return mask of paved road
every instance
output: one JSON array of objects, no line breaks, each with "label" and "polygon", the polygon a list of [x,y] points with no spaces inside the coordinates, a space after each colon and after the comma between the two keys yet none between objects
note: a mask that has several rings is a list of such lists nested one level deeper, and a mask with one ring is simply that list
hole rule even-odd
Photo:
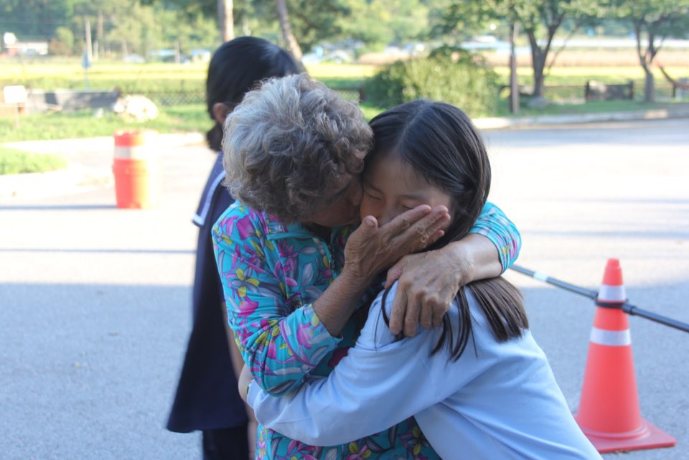
[{"label": "paved road", "polygon": [[[165,149],[165,196],[160,208],[147,211],[116,210],[112,187],[86,187],[69,195],[0,201],[0,450],[3,459],[198,459],[199,436],[172,434],[163,429],[190,326],[190,298],[195,230],[189,220],[213,156],[199,145]],[[689,121],[680,120],[493,132],[487,134],[494,170],[492,198],[520,227],[525,242],[519,264],[592,289],[598,288],[607,257],[621,258],[629,299],[639,306],[689,323]],[[689,458],[689,397],[686,390],[689,379],[689,335],[633,316],[631,323],[639,397],[643,416],[678,439],[677,448],[624,454],[631,460],[680,460]],[[547,354],[571,409],[577,410],[594,308],[587,299],[544,285],[513,272],[507,276],[525,292],[533,333]],[[89,166],[106,168],[112,159],[106,142],[94,148]]]}]

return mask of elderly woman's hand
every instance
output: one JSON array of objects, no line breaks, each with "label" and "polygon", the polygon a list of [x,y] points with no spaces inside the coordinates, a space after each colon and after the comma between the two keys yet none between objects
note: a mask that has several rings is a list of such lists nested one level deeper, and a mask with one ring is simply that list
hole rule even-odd
[{"label": "elderly woman's hand", "polygon": [[440,206],[433,208],[427,205],[421,205],[398,216],[393,220],[379,228],[377,220],[372,216],[366,216],[357,230],[349,237],[345,249],[345,263],[344,272],[370,284],[380,272],[390,267],[397,262],[404,256],[421,250],[436,241],[444,234],[443,229],[451,222],[446,206]]},{"label": "elderly woman's hand", "polygon": [[461,287],[475,280],[495,277],[500,275],[502,268],[494,245],[484,236],[477,234],[470,234],[461,240],[451,243],[439,250],[410,255],[403,258],[387,271],[386,289],[398,280],[389,326],[392,333],[397,334],[403,331],[405,336],[415,336],[419,323],[424,329],[440,326],[444,315],[448,310]]}]

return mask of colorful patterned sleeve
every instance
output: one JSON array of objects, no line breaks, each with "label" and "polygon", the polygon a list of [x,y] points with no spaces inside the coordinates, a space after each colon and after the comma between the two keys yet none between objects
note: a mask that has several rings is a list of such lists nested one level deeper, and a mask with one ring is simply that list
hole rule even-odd
[{"label": "colorful patterned sleeve", "polygon": [[266,238],[263,227],[257,213],[236,203],[223,214],[213,228],[212,233],[215,254],[228,312],[228,319],[245,362],[251,371],[256,382],[270,395],[281,395],[302,384],[305,378],[329,352],[335,349],[340,340],[331,336],[319,320],[311,304],[305,305],[295,309],[286,298],[286,287],[279,258],[268,256],[275,253],[273,242]]},{"label": "colorful patterned sleeve", "polygon": [[487,202],[470,233],[475,233],[480,234],[486,237],[496,246],[501,264],[504,272],[513,265],[519,254],[521,246],[521,237],[517,228],[498,207],[491,203]]}]

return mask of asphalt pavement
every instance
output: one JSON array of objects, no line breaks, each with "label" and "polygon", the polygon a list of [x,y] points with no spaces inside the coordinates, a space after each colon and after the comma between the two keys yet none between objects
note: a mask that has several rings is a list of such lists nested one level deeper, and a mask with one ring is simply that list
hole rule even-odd
[{"label": "asphalt pavement", "polygon": [[[149,210],[116,209],[110,169],[113,147],[110,139],[74,141],[68,146],[33,145],[37,151],[53,150],[87,169],[89,179],[58,186],[42,175],[13,195],[0,195],[0,457],[4,459],[200,459],[198,434],[173,434],[164,429],[191,324],[190,300],[196,230],[190,220],[214,156],[195,138],[161,138],[164,195],[159,207]],[[629,300],[639,307],[689,323],[689,121],[678,119],[486,132],[494,173],[491,197],[518,225],[524,240],[518,264],[590,289],[598,289],[608,257],[620,258]],[[688,334],[633,316],[630,323],[640,405],[642,416],[677,439],[678,447],[604,456],[634,460],[689,460]],[[534,336],[545,351],[572,411],[578,406],[594,309],[591,301],[510,271],[506,276],[524,291]]]}]

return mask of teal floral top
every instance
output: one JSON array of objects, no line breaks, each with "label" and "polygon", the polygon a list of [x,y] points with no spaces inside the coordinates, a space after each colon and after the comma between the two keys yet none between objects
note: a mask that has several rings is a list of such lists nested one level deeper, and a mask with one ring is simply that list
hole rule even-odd
[{"label": "teal floral top", "polygon": [[[329,241],[324,241],[299,224],[284,225],[264,213],[255,211],[236,202],[219,218],[212,231],[214,248],[228,312],[228,319],[245,362],[259,385],[267,393],[278,396],[298,387],[310,376],[326,376],[355,343],[358,333],[354,319],[350,319],[339,338],[330,336],[313,309],[313,303],[344,268],[344,249],[347,238],[354,228],[350,226],[334,228]],[[424,437],[413,417],[383,432],[339,446],[319,447],[307,445],[260,426],[257,433],[256,458],[280,460],[363,459],[373,460],[386,458],[439,459]],[[496,206],[488,203],[472,231],[486,236],[497,246],[504,270],[517,258],[521,242],[517,229]],[[372,296],[378,288],[372,287]]]}]

